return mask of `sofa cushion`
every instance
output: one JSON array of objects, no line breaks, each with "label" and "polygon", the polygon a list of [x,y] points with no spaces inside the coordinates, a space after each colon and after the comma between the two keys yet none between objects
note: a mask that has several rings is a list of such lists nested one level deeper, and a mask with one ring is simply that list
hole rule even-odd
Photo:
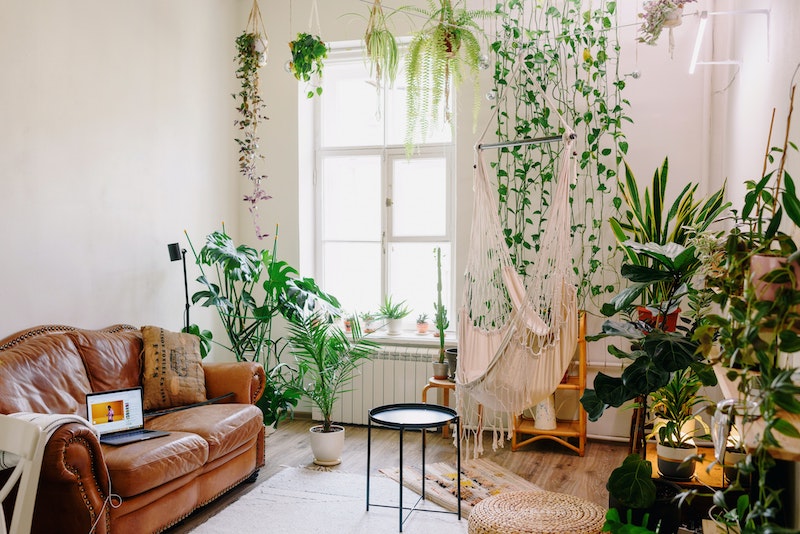
[{"label": "sofa cushion", "polygon": [[139,386],[141,382],[141,369],[142,335],[139,330],[127,330],[113,333],[81,330],[66,333],[72,339],[85,363],[86,369],[93,391],[105,391]]},{"label": "sofa cushion", "polygon": [[0,413],[11,413],[22,411],[86,415],[85,404],[85,394],[92,389],[78,350],[70,338],[63,334],[49,334],[28,340],[25,343],[0,352],[0,395]]},{"label": "sofa cushion", "polygon": [[260,409],[253,405],[235,404],[210,404],[177,411],[149,419],[147,423],[148,428],[171,431],[191,432],[203,438],[208,444],[208,458],[209,462],[221,457],[245,444],[257,436],[263,426],[263,415]]},{"label": "sofa cushion", "polygon": [[208,446],[205,440],[194,434],[175,431],[166,436],[120,446],[102,445],[104,457],[111,479],[112,491],[124,498],[139,494],[200,469],[208,459]]},{"label": "sofa cushion", "polygon": [[180,406],[206,401],[205,379],[202,367],[198,338],[190,334],[170,332],[162,328],[151,326],[143,326],[142,330],[144,350],[144,367],[142,375],[142,382],[144,393],[144,410],[153,410]]}]

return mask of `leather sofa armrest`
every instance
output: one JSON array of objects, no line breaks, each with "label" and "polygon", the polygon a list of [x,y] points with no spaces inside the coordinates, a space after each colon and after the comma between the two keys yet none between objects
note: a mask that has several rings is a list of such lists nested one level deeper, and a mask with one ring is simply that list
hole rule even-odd
[{"label": "leather sofa armrest", "polygon": [[264,390],[266,382],[265,370],[261,365],[255,362],[223,362],[219,363],[203,363],[206,385],[206,394],[209,399],[233,392],[234,398],[223,401],[246,404],[254,404],[261,396]]},{"label": "leather sofa armrest", "polygon": [[109,475],[98,438],[90,428],[79,423],[66,423],[54,431],[45,447],[33,523],[33,532],[87,533],[95,525],[95,534],[104,534],[110,531],[110,504],[106,501],[109,497]]}]

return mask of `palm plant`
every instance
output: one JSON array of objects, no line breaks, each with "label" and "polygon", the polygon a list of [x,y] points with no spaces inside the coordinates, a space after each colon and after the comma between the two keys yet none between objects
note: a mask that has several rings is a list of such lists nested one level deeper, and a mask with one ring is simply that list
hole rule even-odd
[{"label": "palm plant", "polygon": [[452,84],[459,85],[467,74],[472,78],[475,85],[475,95],[473,111],[476,118],[480,103],[478,80],[478,72],[481,59],[481,40],[485,34],[475,20],[492,16],[492,12],[465,9],[463,0],[428,0],[428,9],[405,5],[402,9],[418,13],[428,19],[422,29],[414,34],[406,56],[407,104],[406,149],[410,152],[417,134],[424,140],[431,128],[450,122],[450,92]]},{"label": "palm plant", "polygon": [[694,413],[695,406],[709,403],[707,398],[698,394],[702,383],[690,367],[674,372],[668,384],[654,392],[651,396],[653,403],[651,407],[653,414],[658,418],[653,427],[651,435],[657,436],[660,444],[675,448],[683,448],[698,432],[696,425],[691,432],[685,428],[686,424],[692,421],[698,422],[705,435],[709,434],[708,426],[702,419],[700,415]]},{"label": "palm plant", "polygon": [[343,389],[346,384],[351,381],[361,362],[370,358],[378,345],[362,335],[359,323],[355,318],[351,323],[351,332],[350,337],[339,327],[323,315],[316,313],[296,315],[289,325],[289,340],[291,351],[297,362],[304,395],[323,413],[323,433],[331,432],[333,408],[340,395],[348,390]]}]

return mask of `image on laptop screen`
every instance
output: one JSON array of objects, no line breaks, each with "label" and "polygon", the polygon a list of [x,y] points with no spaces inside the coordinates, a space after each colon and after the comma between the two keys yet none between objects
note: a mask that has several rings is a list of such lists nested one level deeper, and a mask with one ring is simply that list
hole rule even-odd
[{"label": "image on laptop screen", "polygon": [[87,395],[87,405],[88,419],[93,426],[101,435],[143,427],[144,420],[143,415],[141,388],[134,388],[91,394]]}]

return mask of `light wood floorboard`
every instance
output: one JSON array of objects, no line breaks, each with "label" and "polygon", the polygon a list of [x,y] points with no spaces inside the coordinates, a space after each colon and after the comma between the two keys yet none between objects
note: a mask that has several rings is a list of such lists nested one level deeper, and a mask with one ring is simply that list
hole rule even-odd
[{"label": "light wood floorboard", "polygon": [[[505,447],[496,451],[491,450],[491,435],[487,432],[484,437],[486,450],[482,457],[503,466],[546,490],[571,494],[607,507],[608,493],[604,486],[611,471],[621,463],[627,453],[627,444],[588,440],[584,458],[550,440],[537,441],[516,452],[511,452],[510,442],[506,442]],[[307,430],[314,424],[308,417],[296,416],[294,420],[282,423],[266,440],[266,464],[253,484],[244,483],[213,503],[198,511],[168,531],[171,534],[185,533],[205,521],[227,505],[286,467],[301,467],[313,465]],[[367,427],[346,425],[345,447],[341,465],[329,469],[336,471],[366,475],[366,459]],[[377,474],[377,468],[396,466],[398,462],[398,431],[373,428],[372,441],[372,475]],[[447,462],[455,464],[455,449],[451,438],[443,439],[440,432],[427,432],[426,463]],[[405,432],[404,465],[420,465],[421,432]]]}]

